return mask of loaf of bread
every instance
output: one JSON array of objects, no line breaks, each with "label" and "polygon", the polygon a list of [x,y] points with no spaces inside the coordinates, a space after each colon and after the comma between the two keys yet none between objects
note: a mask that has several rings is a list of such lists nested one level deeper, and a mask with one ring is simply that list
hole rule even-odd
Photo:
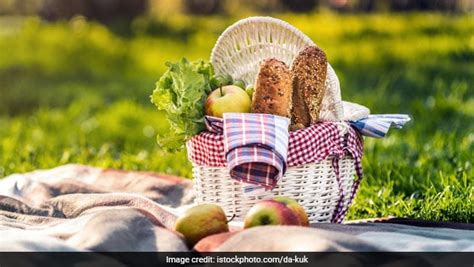
[{"label": "loaf of bread", "polygon": [[269,58],[264,60],[260,65],[256,80],[252,102],[252,113],[259,113],[272,114],[291,118],[292,93],[291,74],[289,69],[284,62],[278,60],[273,58]]},{"label": "loaf of bread", "polygon": [[310,124],[318,121],[323,98],[325,93],[325,85],[327,70],[327,59],[325,53],[319,48],[315,46],[311,46],[305,48],[298,54],[293,63],[291,68],[293,89],[292,94],[292,112],[291,116],[292,120],[291,127],[292,130],[300,129],[309,126]]}]

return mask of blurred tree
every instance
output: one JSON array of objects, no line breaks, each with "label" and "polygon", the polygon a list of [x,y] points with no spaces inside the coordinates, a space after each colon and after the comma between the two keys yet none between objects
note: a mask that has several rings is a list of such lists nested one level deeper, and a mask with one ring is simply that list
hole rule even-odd
[{"label": "blurred tree", "polygon": [[453,11],[468,11],[473,9],[474,5],[474,0],[327,0],[326,3],[321,4],[326,4],[332,9],[345,12],[369,12],[386,11],[390,10],[400,12],[400,11],[421,10],[419,11],[435,10],[452,12]]},{"label": "blurred tree", "polygon": [[391,0],[391,6],[392,10],[398,10],[396,11],[407,10],[437,10],[456,11],[460,5],[460,1],[456,0],[438,0],[434,1],[430,0],[418,0],[414,1],[404,0]]},{"label": "blurred tree", "polygon": [[216,0],[189,0],[185,1],[185,8],[186,12],[190,14],[201,15],[208,15],[217,13],[223,11],[222,6],[222,1]]},{"label": "blurred tree", "polygon": [[75,15],[80,14],[85,15],[86,11],[86,5],[85,1],[81,1],[73,0],[69,1],[53,0],[45,0],[39,11],[40,16],[45,19],[50,20],[57,20],[63,18],[69,19]]},{"label": "blurred tree", "polygon": [[5,14],[12,14],[31,15],[36,13],[40,6],[41,6],[42,0],[0,0],[0,15]]},{"label": "blurred tree", "polygon": [[387,11],[390,9],[390,2],[393,0],[377,0],[379,1],[373,0],[358,0],[355,6],[356,7],[356,11],[368,12]]},{"label": "blurred tree", "polygon": [[368,12],[370,11],[374,11],[374,10],[376,6],[376,1],[374,0],[360,0],[359,2],[358,0],[357,9],[360,11]]},{"label": "blurred tree", "polygon": [[400,12],[408,10],[435,10],[451,12],[456,11],[474,11],[474,0],[257,0],[127,0],[0,0],[0,15],[29,15],[38,14],[47,20],[54,20],[73,17],[75,15],[81,15],[102,21],[114,20],[118,18],[131,19],[145,13],[154,16],[161,17],[172,16],[175,12],[202,15],[219,14],[228,14],[256,12],[270,15],[274,12],[308,12],[322,6],[342,12],[359,12],[396,11]]},{"label": "blurred tree", "polygon": [[280,0],[264,0],[260,1],[246,0],[246,5],[259,12],[265,13],[269,13],[281,11],[284,11],[284,7],[282,5],[282,1]]},{"label": "blurred tree", "polygon": [[430,0],[391,0],[390,2],[392,10],[396,11],[411,10],[439,10],[452,11],[456,11],[461,9],[461,1],[457,0],[434,0],[436,1]]},{"label": "blurred tree", "polygon": [[308,12],[314,10],[318,5],[319,7],[319,0],[281,0],[282,3],[284,7],[291,11],[296,12]]},{"label": "blurred tree", "polygon": [[117,19],[132,19],[146,12],[148,8],[148,0],[132,0],[134,1],[126,0],[70,0],[66,1],[62,0],[44,0],[43,4],[39,12],[40,16],[48,20],[68,19],[75,15],[82,15],[89,18],[105,22]]}]

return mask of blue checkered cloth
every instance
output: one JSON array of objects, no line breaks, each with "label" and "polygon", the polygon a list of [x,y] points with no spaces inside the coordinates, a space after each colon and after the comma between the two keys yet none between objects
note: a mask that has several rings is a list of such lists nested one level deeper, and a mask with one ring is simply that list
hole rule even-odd
[{"label": "blue checkered cloth", "polygon": [[383,138],[388,132],[390,128],[394,128],[401,129],[407,122],[411,120],[409,116],[405,114],[377,114],[373,115],[370,115],[366,118],[361,119],[356,121],[350,121],[351,125],[357,129],[362,135],[372,137],[379,138]]}]

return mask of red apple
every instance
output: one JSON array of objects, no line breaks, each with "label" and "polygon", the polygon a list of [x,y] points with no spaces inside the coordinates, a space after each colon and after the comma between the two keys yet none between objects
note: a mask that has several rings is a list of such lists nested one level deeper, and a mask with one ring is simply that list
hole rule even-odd
[{"label": "red apple", "polygon": [[279,196],[272,199],[285,205],[297,215],[299,219],[302,226],[309,226],[309,222],[307,213],[306,213],[304,208],[295,200],[288,197],[282,196]]},{"label": "red apple", "polygon": [[250,112],[251,104],[251,100],[249,96],[246,91],[239,87],[234,85],[227,85],[216,89],[210,93],[205,104],[205,114],[216,117],[222,117],[224,113],[232,112],[237,113],[246,113]]},{"label": "red apple", "polygon": [[250,209],[246,215],[244,222],[244,228],[248,228],[256,226],[271,225],[301,225],[298,216],[290,209],[284,204],[274,200],[265,200],[256,204]]}]

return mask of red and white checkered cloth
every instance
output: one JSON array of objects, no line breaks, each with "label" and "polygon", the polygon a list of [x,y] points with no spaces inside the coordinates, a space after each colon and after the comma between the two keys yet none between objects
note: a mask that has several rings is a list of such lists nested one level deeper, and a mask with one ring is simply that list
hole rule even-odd
[{"label": "red and white checkered cloth", "polygon": [[[334,222],[341,222],[347,212],[347,205],[343,205],[344,201],[352,201],[359,186],[362,176],[362,170],[361,161],[363,153],[363,143],[362,138],[358,132],[350,126],[348,132],[345,136],[341,136],[338,124],[334,122],[319,122],[306,128],[289,133],[288,148],[286,163],[287,167],[298,166],[321,161],[331,156],[333,159],[333,165],[339,185],[340,199],[332,220]],[[229,167],[228,159],[226,157],[226,147],[224,135],[224,124],[222,119],[211,117],[206,117],[206,123],[208,130],[194,137],[187,142],[188,156],[189,160],[197,165],[221,167]],[[341,158],[347,155],[351,156],[354,160],[356,173],[359,178],[355,181],[347,199],[339,179],[339,168],[338,163]],[[273,183],[261,183],[259,179],[253,179],[253,183],[261,185],[265,187],[271,187],[276,185],[277,180]]]},{"label": "red and white checkered cloth", "polygon": [[[363,145],[361,137],[356,130],[350,127],[348,133],[345,138],[341,136],[336,122],[319,122],[309,127],[292,132],[290,132],[288,146],[287,166],[291,167],[320,161],[325,159],[329,156],[340,157],[346,155],[351,155],[355,161],[360,163],[363,151]],[[189,160],[195,164],[206,166],[223,167],[227,166],[225,154],[225,150],[223,130],[223,120],[218,118],[206,116],[206,123],[208,130],[195,136],[187,143],[188,155]]]}]

